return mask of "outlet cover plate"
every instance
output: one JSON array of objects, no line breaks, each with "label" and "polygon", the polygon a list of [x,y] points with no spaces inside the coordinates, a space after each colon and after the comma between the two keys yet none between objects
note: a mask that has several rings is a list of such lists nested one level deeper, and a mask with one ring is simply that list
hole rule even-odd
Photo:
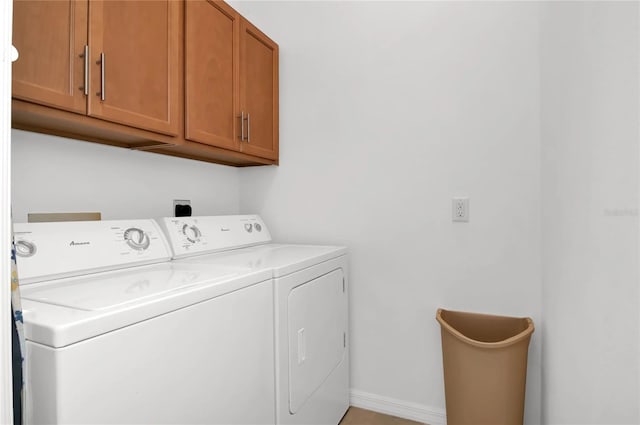
[{"label": "outlet cover plate", "polygon": [[452,222],[469,222],[469,197],[454,197],[452,200]]}]

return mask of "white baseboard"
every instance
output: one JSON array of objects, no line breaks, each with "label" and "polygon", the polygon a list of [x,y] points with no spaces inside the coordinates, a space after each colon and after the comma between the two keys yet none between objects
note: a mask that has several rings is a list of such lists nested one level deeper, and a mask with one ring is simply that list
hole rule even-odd
[{"label": "white baseboard", "polygon": [[406,419],[408,419],[432,425],[446,425],[446,413],[444,409],[431,407],[416,403],[396,399],[352,389],[350,392],[350,404],[353,406]]}]

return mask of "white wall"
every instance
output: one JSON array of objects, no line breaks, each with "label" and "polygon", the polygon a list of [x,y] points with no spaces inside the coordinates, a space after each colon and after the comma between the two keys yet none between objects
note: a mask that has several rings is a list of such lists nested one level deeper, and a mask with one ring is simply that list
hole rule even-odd
[{"label": "white wall", "polygon": [[638,227],[640,79],[640,40],[638,2],[559,2],[544,5],[542,17],[542,145],[543,306],[544,323],[543,384],[545,424],[608,424],[640,422],[638,368],[639,272]]},{"label": "white wall", "polygon": [[233,214],[238,212],[239,198],[239,177],[237,168],[84,142],[16,130],[12,130],[12,172],[13,216],[14,222],[26,222],[28,212],[71,212],[100,211],[103,219],[143,218],[173,216],[173,199],[189,199],[195,215]]},{"label": "white wall", "polygon": [[[351,251],[351,307],[352,389],[373,395],[374,400],[394,399],[421,412],[442,412],[444,401],[439,327],[434,319],[437,307],[533,317],[538,324],[541,310],[540,275],[540,199],[538,5],[525,3],[389,2],[237,2],[233,5],[278,42],[281,49],[281,167],[240,169],[240,212],[260,212],[280,241],[347,244]],[[528,379],[527,423],[540,423],[540,329],[533,336]],[[451,196],[469,195],[471,215],[470,223],[451,223]]]}]

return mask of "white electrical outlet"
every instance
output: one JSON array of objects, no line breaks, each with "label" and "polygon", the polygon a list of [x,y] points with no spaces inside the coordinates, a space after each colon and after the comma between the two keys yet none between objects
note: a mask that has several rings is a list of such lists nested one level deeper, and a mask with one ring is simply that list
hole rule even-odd
[{"label": "white electrical outlet", "polygon": [[452,221],[457,222],[469,222],[469,198],[463,197],[454,197],[452,201]]}]

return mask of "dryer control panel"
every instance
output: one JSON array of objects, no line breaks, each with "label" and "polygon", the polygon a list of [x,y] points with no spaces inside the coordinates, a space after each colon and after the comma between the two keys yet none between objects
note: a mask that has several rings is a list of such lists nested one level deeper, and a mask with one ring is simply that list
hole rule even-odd
[{"label": "dryer control panel", "polygon": [[267,243],[271,241],[271,236],[266,226],[260,217],[256,215],[233,215],[229,216],[174,217],[167,217],[159,219],[160,225],[165,233],[173,251],[173,258],[182,258],[195,255],[205,254]]},{"label": "dryer control panel", "polygon": [[168,261],[171,255],[168,245],[157,223],[152,220],[119,220],[111,221],[60,222],[38,223],[14,223],[14,235],[19,276],[21,285],[51,279],[74,276],[95,272],[119,269],[139,265]]}]

